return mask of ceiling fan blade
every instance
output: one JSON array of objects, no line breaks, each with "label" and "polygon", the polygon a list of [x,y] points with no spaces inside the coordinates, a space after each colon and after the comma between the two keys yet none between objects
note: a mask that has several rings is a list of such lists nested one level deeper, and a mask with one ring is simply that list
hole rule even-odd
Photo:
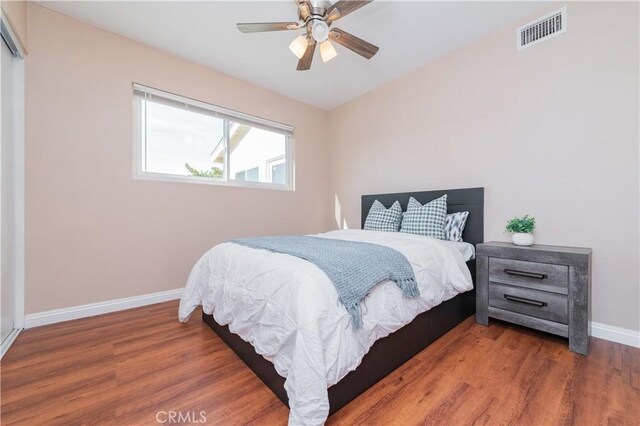
[{"label": "ceiling fan blade", "polygon": [[303,56],[299,61],[297,66],[297,70],[301,71],[310,69],[316,45],[315,40],[311,39],[305,52]]},{"label": "ceiling fan blade", "polygon": [[272,22],[268,23],[237,23],[237,27],[241,32],[246,33],[264,32],[273,31],[277,31],[296,30],[300,28],[300,24],[296,22]]},{"label": "ceiling fan blade", "polygon": [[364,6],[371,2],[373,0],[340,0],[328,8],[325,15],[328,24],[347,15]]},{"label": "ceiling fan blade", "polygon": [[311,15],[311,12],[313,8],[309,0],[293,0],[296,4],[298,11],[300,19],[304,21]]},{"label": "ceiling fan blade", "polygon": [[376,46],[342,30],[336,28],[330,30],[329,39],[339,44],[368,59],[370,59],[378,52],[379,48]]}]

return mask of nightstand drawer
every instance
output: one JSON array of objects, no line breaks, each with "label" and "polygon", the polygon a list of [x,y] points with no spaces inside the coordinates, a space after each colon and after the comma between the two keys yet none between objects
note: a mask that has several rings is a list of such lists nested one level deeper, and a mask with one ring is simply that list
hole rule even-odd
[{"label": "nightstand drawer", "polygon": [[568,317],[568,297],[563,295],[519,287],[490,282],[489,285],[489,306],[500,308],[506,310],[561,323],[566,324]]},{"label": "nightstand drawer", "polygon": [[552,292],[556,293],[567,294],[568,280],[568,266],[508,259],[491,257],[489,260],[489,281],[506,284],[510,284]]}]

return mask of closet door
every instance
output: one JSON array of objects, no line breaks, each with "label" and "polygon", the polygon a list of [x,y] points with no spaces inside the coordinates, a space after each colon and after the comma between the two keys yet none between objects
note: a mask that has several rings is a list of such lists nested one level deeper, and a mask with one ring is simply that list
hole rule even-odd
[{"label": "closet door", "polygon": [[15,109],[13,63],[15,57],[4,41],[0,38],[1,50],[1,85],[0,89],[1,97],[0,113],[1,117],[0,184],[1,189],[0,198],[0,259],[1,291],[0,296],[1,338],[3,342],[13,331],[15,324],[16,265],[15,261],[16,243],[15,208],[16,204],[14,158],[15,137],[14,120]]}]

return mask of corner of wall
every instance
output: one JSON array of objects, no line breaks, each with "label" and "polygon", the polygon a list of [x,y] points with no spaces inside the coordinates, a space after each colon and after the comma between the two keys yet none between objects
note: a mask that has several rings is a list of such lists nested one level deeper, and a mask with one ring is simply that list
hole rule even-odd
[{"label": "corner of wall", "polygon": [[24,53],[28,53],[28,18],[27,1],[21,0],[14,1],[3,1],[1,4],[2,11],[11,29],[17,38],[21,49]]}]

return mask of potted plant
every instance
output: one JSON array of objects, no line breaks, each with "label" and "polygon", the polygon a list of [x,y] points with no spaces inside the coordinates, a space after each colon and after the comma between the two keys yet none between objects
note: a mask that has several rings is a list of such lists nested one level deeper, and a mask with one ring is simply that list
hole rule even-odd
[{"label": "potted plant", "polygon": [[517,245],[524,246],[531,246],[534,242],[533,232],[535,227],[535,217],[527,215],[519,218],[517,217],[509,220],[506,226],[506,232],[512,233],[512,242]]}]

